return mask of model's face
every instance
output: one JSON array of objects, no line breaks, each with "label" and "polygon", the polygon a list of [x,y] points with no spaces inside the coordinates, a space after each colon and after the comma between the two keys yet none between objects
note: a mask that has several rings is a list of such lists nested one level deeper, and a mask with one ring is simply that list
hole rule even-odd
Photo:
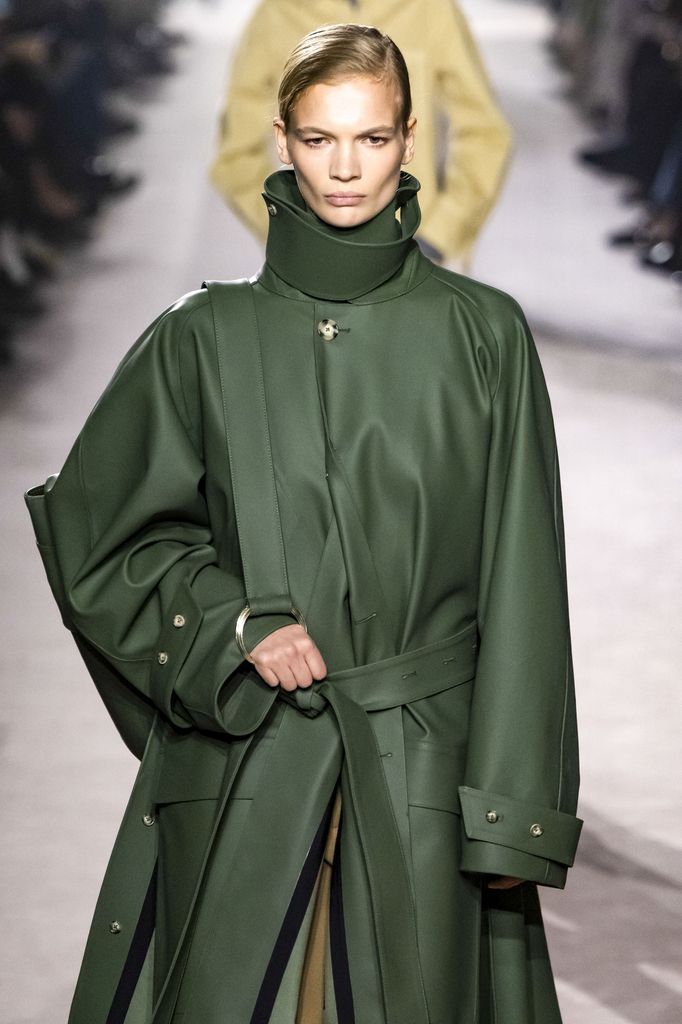
[{"label": "model's face", "polygon": [[293,110],[287,132],[279,118],[274,123],[278,154],[284,164],[293,165],[300,191],[308,206],[323,220],[336,227],[351,227],[367,222],[389,204],[397,189],[401,166],[409,162],[413,157],[415,119],[411,118],[406,132],[399,120],[399,100],[396,87],[392,82],[357,76],[329,84],[319,83],[312,86],[300,96]]}]

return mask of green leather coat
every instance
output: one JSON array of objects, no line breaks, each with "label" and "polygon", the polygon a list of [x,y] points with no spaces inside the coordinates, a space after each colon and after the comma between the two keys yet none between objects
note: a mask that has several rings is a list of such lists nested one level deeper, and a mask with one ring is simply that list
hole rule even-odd
[{"label": "green leather coat", "polygon": [[[430,264],[411,239],[419,220],[415,180],[403,174],[396,204],[357,230],[333,230],[304,209],[291,172],[278,172],[265,183],[271,223],[266,264],[253,281],[276,483],[291,593],[330,669],[318,695],[289,703],[259,680],[240,655],[233,634],[244,596],[210,298],[204,289],[186,296],[159,317],[130,350],[90,416],[60,475],[27,495],[52,588],[113,718],[142,764],[100,894],[70,1018],[71,1024],[258,1024],[293,1024],[308,915],[291,915],[331,798],[340,779],[344,804],[339,860],[346,982],[352,992],[352,1014],[329,970],[326,1021],[346,1024],[554,1024],[560,1020],[534,883],[562,887],[577,844],[577,752],[558,469],[550,406],[535,348],[520,308],[506,294]],[[292,619],[264,601],[246,625],[248,646]],[[517,875],[528,883],[507,893],[485,889],[486,874]],[[236,319],[217,325],[228,340],[246,327]],[[357,672],[384,661],[368,689]],[[333,320],[339,332],[329,341],[317,330],[323,320]],[[387,877],[397,849],[406,874]],[[252,416],[254,395],[244,394],[242,416]],[[457,653],[438,662],[439,640]]]}]

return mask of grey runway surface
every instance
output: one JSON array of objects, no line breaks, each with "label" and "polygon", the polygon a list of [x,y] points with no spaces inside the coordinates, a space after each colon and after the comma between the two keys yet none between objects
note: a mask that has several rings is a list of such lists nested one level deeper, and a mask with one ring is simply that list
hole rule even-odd
[{"label": "grey runway surface", "polygon": [[[537,337],[555,411],[562,466],[576,670],[582,740],[584,840],[566,891],[542,893],[565,1024],[679,1024],[682,1014],[682,807],[679,784],[682,549],[678,538],[682,506],[682,289],[635,269],[629,257],[605,249],[602,235],[631,216],[617,203],[617,188],[579,169],[571,154],[590,135],[561,95],[565,84],[546,56],[547,19],[538,6],[514,0],[470,0],[465,4],[487,57],[493,81],[516,133],[516,156],[504,194],[478,245],[472,274],[513,293],[523,303]],[[102,217],[91,245],[71,257],[51,297],[51,313],[22,334],[17,366],[0,380],[0,505],[4,534],[0,579],[2,723],[0,735],[2,964],[0,971],[0,1019],[7,1024],[57,1024],[65,1020],[94,901],[136,766],[111,727],[49,597],[20,495],[59,467],[91,406],[131,342],[161,309],[206,278],[246,276],[258,268],[261,250],[210,191],[206,177],[215,120],[232,44],[253,3],[184,1],[174,4],[169,17],[191,35],[177,75],[164,81],[142,111],[145,133],[115,150],[117,157],[145,171],[145,185]]]}]

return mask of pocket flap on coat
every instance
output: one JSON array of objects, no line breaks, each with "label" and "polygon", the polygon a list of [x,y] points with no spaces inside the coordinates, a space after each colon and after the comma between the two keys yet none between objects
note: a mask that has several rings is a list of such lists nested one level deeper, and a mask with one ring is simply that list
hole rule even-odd
[{"label": "pocket flap on coat", "polygon": [[451,751],[426,741],[413,741],[406,744],[406,763],[408,783],[408,801],[410,805],[442,810],[457,814],[461,813],[458,791],[458,784],[463,772],[462,756],[455,751]]},{"label": "pocket flap on coat", "polygon": [[217,798],[220,793],[228,761],[229,743],[194,731],[174,738],[165,742],[154,800],[158,804],[203,799]]}]

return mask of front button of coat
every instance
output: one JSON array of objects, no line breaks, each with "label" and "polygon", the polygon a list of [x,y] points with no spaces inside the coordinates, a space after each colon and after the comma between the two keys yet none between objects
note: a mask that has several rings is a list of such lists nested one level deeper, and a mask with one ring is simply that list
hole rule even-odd
[{"label": "front button of coat", "polygon": [[534,838],[538,838],[540,837],[545,833],[543,828],[540,824],[536,823],[530,827],[530,835]]},{"label": "front button of coat", "polygon": [[269,215],[272,216],[276,216],[278,211],[277,212],[277,207],[272,203],[268,203],[267,206],[267,210]]},{"label": "front button of coat", "polygon": [[181,614],[176,614],[173,619],[173,626],[177,628],[181,628],[185,626],[186,622],[185,617]]},{"label": "front button of coat", "polygon": [[319,335],[326,341],[332,341],[337,337],[339,330],[337,322],[331,319],[323,319],[318,323],[317,330]]},{"label": "front button of coat", "polygon": [[143,824],[148,827],[152,827],[155,823],[155,816],[149,813],[145,813],[142,818]]},{"label": "front button of coat", "polygon": [[160,665],[165,665],[168,661],[168,654],[164,651],[160,651],[157,656],[157,660]]},{"label": "front button of coat", "polygon": [[117,921],[112,921],[109,926],[109,930],[111,934],[119,934],[122,929],[121,924]]},{"label": "front button of coat", "polygon": [[499,816],[495,810],[489,810],[486,815],[486,819],[488,823],[492,824],[496,824],[499,820]]}]

